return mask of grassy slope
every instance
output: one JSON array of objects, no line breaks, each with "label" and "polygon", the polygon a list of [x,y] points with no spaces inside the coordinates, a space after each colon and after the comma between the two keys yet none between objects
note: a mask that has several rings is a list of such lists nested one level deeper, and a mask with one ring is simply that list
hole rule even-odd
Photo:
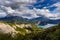
[{"label": "grassy slope", "polygon": [[[32,28],[18,28],[18,27],[14,30],[22,32],[20,33],[22,34],[19,33],[15,35],[17,36],[13,37],[15,38],[11,37],[11,34],[0,34],[0,40],[59,40],[60,38],[60,24],[56,26],[45,29],[39,28],[35,25],[34,24],[35,23],[30,23],[34,25],[32,25]],[[9,22],[8,20],[8,22],[4,21],[0,21],[1,22],[5,23],[6,25],[6,23],[10,25],[11,26],[16,24],[13,24],[18,21],[14,21],[13,23],[13,19],[12,21]],[[28,34],[24,31],[28,30],[32,32],[30,33],[28,33]],[[28,25],[29,22],[26,21],[22,22],[26,24],[27,23]],[[17,23],[20,24],[22,23]],[[14,20],[15,20],[15,19],[14,18]],[[24,34],[26,35],[23,35]]]}]

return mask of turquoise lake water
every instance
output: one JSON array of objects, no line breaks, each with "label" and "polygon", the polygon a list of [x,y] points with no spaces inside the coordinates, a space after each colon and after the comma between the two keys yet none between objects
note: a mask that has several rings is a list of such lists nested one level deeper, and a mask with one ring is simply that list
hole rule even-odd
[{"label": "turquoise lake water", "polygon": [[55,24],[48,24],[46,25],[37,25],[38,27],[45,28],[51,27],[57,25]]}]

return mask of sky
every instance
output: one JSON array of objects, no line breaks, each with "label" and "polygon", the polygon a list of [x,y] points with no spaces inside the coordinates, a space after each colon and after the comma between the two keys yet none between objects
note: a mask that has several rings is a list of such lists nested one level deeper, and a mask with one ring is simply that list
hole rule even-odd
[{"label": "sky", "polygon": [[60,19],[60,0],[0,0],[0,18],[2,18],[10,15],[15,16],[19,16],[25,18],[32,19],[30,18],[35,18],[43,16],[47,18],[52,20],[56,20]]}]

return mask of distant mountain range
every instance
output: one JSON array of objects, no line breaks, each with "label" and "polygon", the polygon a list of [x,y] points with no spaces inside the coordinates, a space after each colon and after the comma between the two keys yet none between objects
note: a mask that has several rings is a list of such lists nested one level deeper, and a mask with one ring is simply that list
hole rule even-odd
[{"label": "distant mountain range", "polygon": [[0,18],[0,20],[8,22],[19,23],[17,24],[24,23],[37,23],[37,25],[40,21],[40,24],[38,25],[44,24],[42,25],[51,24],[56,24],[60,23],[60,19],[58,20],[52,20],[45,17],[41,17],[30,19],[25,18],[17,16],[10,16],[8,17]]},{"label": "distant mountain range", "polygon": [[42,22],[39,24],[45,24],[43,23],[50,24],[56,24],[60,23],[60,19],[56,20],[52,20],[45,17],[37,17],[39,18],[34,18],[30,20],[33,21],[40,22],[38,21]]},{"label": "distant mountain range", "polygon": [[0,20],[10,22],[16,22],[23,21],[21,22],[26,21],[28,20],[25,18],[24,18],[17,16],[10,16],[8,17],[0,18]]}]

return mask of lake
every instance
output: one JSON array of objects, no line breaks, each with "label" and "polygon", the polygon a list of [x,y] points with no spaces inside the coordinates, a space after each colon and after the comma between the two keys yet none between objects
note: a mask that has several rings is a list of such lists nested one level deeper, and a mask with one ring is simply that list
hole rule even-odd
[{"label": "lake", "polygon": [[45,25],[37,25],[37,26],[42,28],[46,28],[58,25],[56,24],[49,24]]}]

